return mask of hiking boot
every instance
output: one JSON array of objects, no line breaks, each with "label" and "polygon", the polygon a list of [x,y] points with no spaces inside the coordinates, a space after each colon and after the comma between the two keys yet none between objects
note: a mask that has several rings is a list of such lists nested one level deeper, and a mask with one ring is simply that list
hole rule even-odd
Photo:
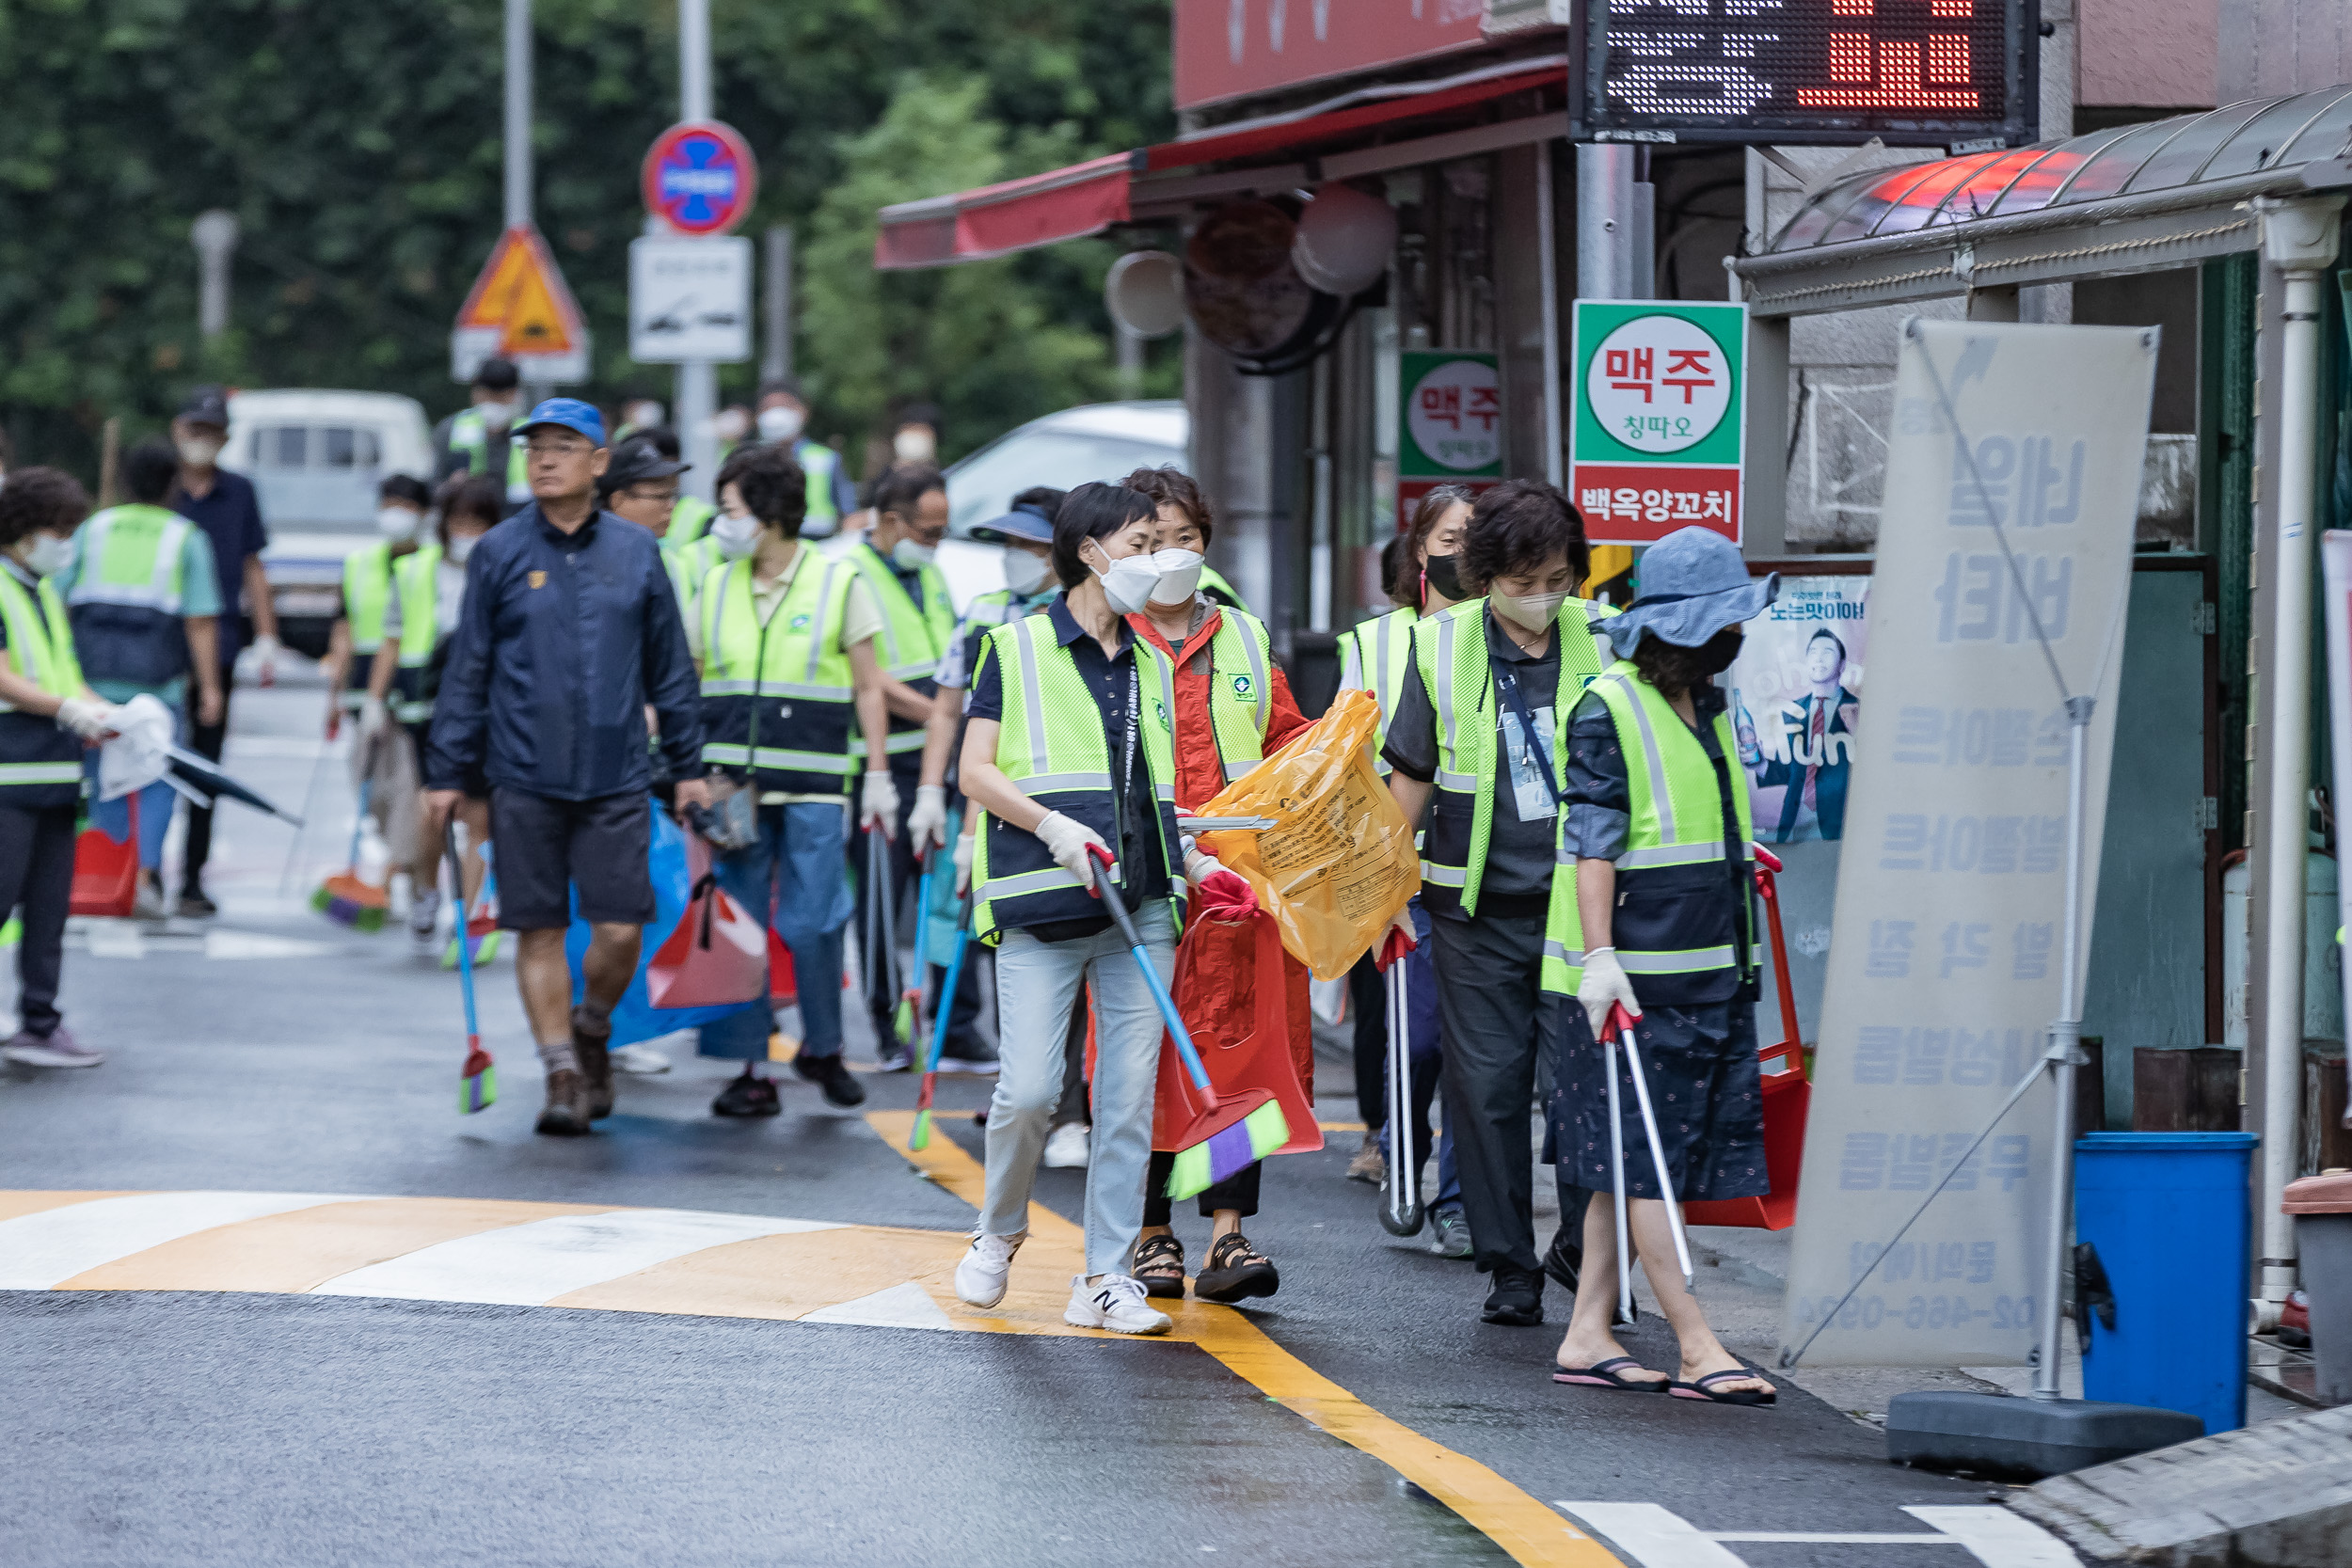
[{"label": "hiking boot", "polygon": [[1064,1313],[1066,1323],[1134,1336],[1167,1333],[1172,1323],[1168,1315],[1149,1306],[1143,1283],[1125,1275],[1105,1274],[1090,1286],[1083,1275],[1072,1278],[1072,1296]]},{"label": "hiking boot", "polygon": [[713,1101],[711,1110],[714,1116],[736,1117],[775,1117],[781,1113],[780,1098],[773,1081],[755,1075],[748,1064],[743,1072],[729,1083]]},{"label": "hiking boot", "polygon": [[547,1101],[535,1123],[535,1132],[554,1136],[576,1136],[587,1133],[592,1130],[586,1085],[580,1073],[567,1069],[559,1069],[547,1074]]},{"label": "hiking boot", "polygon": [[1544,1323],[1541,1300],[1543,1275],[1539,1271],[1519,1269],[1503,1263],[1493,1270],[1494,1283],[1482,1310],[1482,1322],[1509,1326],[1535,1326]]},{"label": "hiking boot", "polygon": [[1009,1236],[977,1234],[956,1269],[953,1281],[960,1301],[985,1309],[998,1305],[1006,1292],[1010,1264],[1027,1233]]},{"label": "hiking boot", "polygon": [[609,1016],[599,1022],[582,1006],[572,1009],[570,1022],[573,1043],[586,1088],[591,1119],[603,1119],[612,1114],[614,1104],[613,1070],[608,1047],[612,1030]]},{"label": "hiking boot", "polygon": [[1208,1262],[1192,1282],[1195,1298],[1227,1305],[1254,1297],[1274,1295],[1279,1288],[1279,1273],[1272,1261],[1255,1249],[1244,1235],[1236,1231],[1220,1238],[1211,1247]]},{"label": "hiking boot", "polygon": [[863,1103],[866,1098],[866,1090],[854,1078],[838,1053],[813,1057],[803,1053],[793,1057],[792,1069],[802,1079],[820,1085],[828,1103],[847,1109]]},{"label": "hiking boot", "polygon": [[[1471,1258],[1474,1245],[1465,1213],[1458,1208],[1433,1211],[1431,1217],[1435,1238],[1430,1251],[1442,1258],[1461,1259]],[[1574,1285],[1572,1276],[1568,1287],[1573,1293]]]},{"label": "hiking boot", "polygon": [[0,1057],[22,1065],[53,1068],[82,1068],[98,1066],[105,1060],[103,1053],[80,1046],[68,1030],[60,1025],[45,1037],[21,1031],[0,1047]]},{"label": "hiking boot", "polygon": [[1364,1136],[1359,1150],[1351,1160],[1345,1173],[1348,1180],[1378,1185],[1386,1180],[1387,1162],[1379,1144],[1379,1133],[1369,1131]]}]

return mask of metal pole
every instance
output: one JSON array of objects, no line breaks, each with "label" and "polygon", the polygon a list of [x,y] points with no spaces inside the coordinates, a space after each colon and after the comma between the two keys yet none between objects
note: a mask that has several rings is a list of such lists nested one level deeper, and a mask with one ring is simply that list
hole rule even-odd
[{"label": "metal pole", "polygon": [[506,0],[504,40],[504,225],[509,229],[532,222],[532,152],[531,137],[532,97],[532,36],[531,0]]},{"label": "metal pole", "polygon": [[1578,297],[1608,299],[1641,297],[1631,291],[1633,149],[1623,144],[1579,144],[1578,149]]},{"label": "metal pole", "polygon": [[2053,1023],[2051,1048],[2047,1057],[2055,1089],[2049,1231],[2033,1397],[2046,1399],[2060,1398],[2061,1306],[2069,1275],[2073,1165],[2072,1161],[2077,1067],[2087,1059],[2080,1049],[2082,957],[2080,932],[2084,851],[2084,816],[2087,804],[2087,735],[2096,698],[2075,695],[2065,700],[2070,725],[2069,803],[2062,930],[2060,1018]]},{"label": "metal pole", "polygon": [[1330,449],[1331,361],[1327,354],[1314,359],[1311,384],[1311,490],[1309,630],[1328,633],[1332,625],[1334,554],[1332,506],[1332,462]]},{"label": "metal pole", "polygon": [[240,230],[235,214],[224,209],[212,209],[199,214],[191,226],[191,240],[200,258],[199,302],[199,333],[203,339],[212,339],[226,331],[230,321],[230,266]]},{"label": "metal pole", "polygon": [[793,373],[793,338],[792,288],[794,233],[789,225],[775,225],[766,230],[765,262],[767,301],[766,336],[761,366],[762,380],[788,379]]},{"label": "metal pole", "polygon": [[[680,479],[686,491],[706,500],[714,499],[718,458],[714,421],[717,409],[716,367],[709,361],[689,361],[678,364],[675,383],[675,427],[680,439],[682,458],[691,467]],[[711,119],[711,64],[708,0],[679,0],[680,120],[690,122]]]},{"label": "metal pole", "polygon": [[680,88],[681,120],[691,122],[712,118],[711,56],[708,0],[679,0]]},{"label": "metal pole", "polygon": [[1127,399],[1141,398],[1145,360],[1143,338],[1124,325],[1113,322],[1117,356],[1117,378],[1121,397]]},{"label": "metal pole", "polygon": [[1561,403],[1563,389],[1552,160],[1552,143],[1546,141],[1536,147],[1536,192],[1542,338],[1544,471],[1547,483],[1556,487],[1564,483],[1564,439]]}]

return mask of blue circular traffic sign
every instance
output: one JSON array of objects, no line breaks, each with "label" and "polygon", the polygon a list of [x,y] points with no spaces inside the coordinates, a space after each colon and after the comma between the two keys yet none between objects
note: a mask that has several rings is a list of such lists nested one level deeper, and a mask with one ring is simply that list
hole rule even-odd
[{"label": "blue circular traffic sign", "polygon": [[748,144],[733,128],[716,120],[675,124],[659,135],[645,156],[640,176],[646,210],[678,233],[697,236],[724,234],[748,216],[758,188],[756,162]]}]

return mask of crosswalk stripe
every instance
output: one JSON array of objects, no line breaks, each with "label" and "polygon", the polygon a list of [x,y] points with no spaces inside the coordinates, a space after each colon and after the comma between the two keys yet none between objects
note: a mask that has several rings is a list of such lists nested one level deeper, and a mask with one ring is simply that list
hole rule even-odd
[{"label": "crosswalk stripe", "polygon": [[0,1221],[0,1289],[50,1290],[104,1263],[197,1233],[290,1211],[345,1201],[342,1195],[209,1192],[143,1193],[94,1198]]},{"label": "crosswalk stripe", "polygon": [[843,1227],[834,1223],[648,1208],[560,1216],[442,1243],[340,1275],[311,1289],[313,1295],[357,1296],[535,1307],[706,1248],[772,1235]]},{"label": "crosswalk stripe", "polygon": [[948,1330],[955,1327],[945,1312],[920,1284],[909,1282],[804,1315],[803,1322]]}]

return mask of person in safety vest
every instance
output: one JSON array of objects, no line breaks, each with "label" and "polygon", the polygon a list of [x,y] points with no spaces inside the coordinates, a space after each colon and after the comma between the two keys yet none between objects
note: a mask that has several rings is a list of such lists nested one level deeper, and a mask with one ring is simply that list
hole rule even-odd
[{"label": "person in safety vest", "polygon": [[389,845],[406,846],[416,839],[419,787],[414,747],[406,730],[391,722],[386,704],[368,695],[376,657],[384,646],[384,622],[393,595],[394,565],[418,548],[420,535],[438,522],[432,513],[432,491],[413,475],[391,474],[380,483],[375,520],[379,538],[345,557],[339,596],[340,603],[324,665],[329,694],[326,723],[328,740],[334,739],[346,717],[357,726],[357,742],[348,749],[348,766],[354,789],[365,788],[366,808]]},{"label": "person in safety vest", "polygon": [[[1176,804],[1181,815],[1195,812],[1309,724],[1294,702],[1263,622],[1212,599],[1200,586],[1215,521],[1208,500],[1192,478],[1171,467],[1137,469],[1123,482],[1155,502],[1153,581],[1129,624],[1172,666]],[[1278,989],[1284,1001],[1290,1065],[1305,1100],[1312,1099],[1312,1042],[1307,971],[1286,953],[1276,974],[1259,973],[1256,935],[1249,922],[1257,902],[1247,882],[1196,847],[1186,855],[1185,877],[1193,892],[1193,917],[1183,940],[1192,948],[1193,974],[1234,976],[1231,986],[1180,999],[1193,1029],[1202,1038],[1247,1038],[1257,1022],[1248,1003],[1259,987]],[[1241,1232],[1241,1221],[1258,1213],[1261,1164],[1256,1163],[1199,1195],[1199,1213],[1214,1224],[1210,1246],[1192,1291],[1200,1299],[1227,1303],[1276,1293],[1280,1280],[1276,1265]],[[1152,1296],[1181,1298],[1185,1291],[1184,1251],[1170,1226],[1173,1206],[1166,1192],[1175,1155],[1155,1149],[1147,1177],[1142,1233],[1134,1271]],[[1222,1092],[1274,1085],[1221,1085]]]},{"label": "person in safety vest", "polygon": [[[699,590],[688,638],[700,665],[705,740],[701,753],[724,814],[749,805],[757,841],[721,859],[717,875],[730,895],[763,917],[793,955],[803,1036],[792,1068],[836,1106],[857,1106],[866,1095],[843,1060],[841,986],[845,927],[855,906],[841,859],[853,781],[865,772],[866,804],[874,800],[874,780],[887,789],[886,760],[866,760],[857,736],[887,727],[876,640],[883,631],[882,616],[854,565],[824,556],[800,538],[806,479],[782,444],[762,443],[738,450],[720,469],[714,537],[728,540],[748,524],[753,545],[711,568]],[[773,1117],[781,1110],[777,1088],[755,1069],[767,1054],[765,1031],[747,1043],[744,1069],[713,1101],[712,1113],[723,1117]]]},{"label": "person in safety vest", "polygon": [[1119,927],[1097,900],[1095,867],[1104,863],[1163,986],[1172,974],[1184,885],[1175,804],[1172,666],[1129,622],[1158,578],[1151,563],[1156,508],[1151,499],[1121,485],[1087,483],[1071,492],[1055,519],[1054,569],[1070,589],[1045,610],[990,630],[974,674],[960,770],[962,790],[984,815],[973,867],[976,936],[995,946],[1002,1064],[987,1120],[985,1196],[975,1240],[955,1272],[959,1298],[981,1308],[1000,1303],[1024,1239],[1036,1170],[1063,1085],[1064,1030],[1082,980],[1091,996],[1096,1025],[1092,1148],[1085,1202],[1085,1272],[1073,1278],[1066,1323],[1130,1334],[1164,1333],[1170,1325],[1129,1271],[1141,1223],[1163,1021]]},{"label": "person in safety vest", "polygon": [[622,420],[612,433],[612,437],[615,449],[632,439],[648,434],[665,424],[665,409],[661,402],[649,398],[635,397],[626,400],[622,407]]},{"label": "person in safety vest", "polygon": [[[79,530],[75,560],[50,581],[72,618],[78,663],[94,689],[109,703],[121,704],[146,693],[170,708],[176,738],[186,734],[190,675],[195,675],[195,722],[216,722],[223,707],[222,668],[217,658],[217,620],[222,609],[213,551],[205,531],[164,505],[178,472],[179,457],[164,441],[147,441],[134,448],[122,464],[131,503],[100,512]],[[160,780],[111,802],[93,797],[92,822],[119,843],[132,838],[135,813],[140,872],[134,913],[142,919],[165,918],[162,853],[178,798],[168,783]]]},{"label": "person in safety vest", "polygon": [[[1581,518],[1565,493],[1542,483],[1508,480],[1478,496],[1454,569],[1470,599],[1424,619],[1413,627],[1413,668],[1403,686],[1384,747],[1391,792],[1408,822],[1424,826],[1422,902],[1430,917],[1443,1045],[1440,1084],[1478,1269],[1494,1276],[1482,1314],[1486,1322],[1521,1326],[1542,1323],[1542,1276],[1534,1244],[1529,1124],[1536,1074],[1547,912],[1556,886],[1555,870],[1565,728],[1558,722],[1606,662],[1587,621],[1613,611],[1573,595],[1589,563]],[[1396,927],[1411,936],[1409,916],[1400,915]]]},{"label": "person in safety vest", "polygon": [[[644,529],[664,545],[680,499],[678,477],[691,466],[664,456],[653,441],[641,435],[622,442],[614,449],[611,466],[598,482],[599,504],[608,511]],[[678,604],[681,616],[691,623],[695,592],[712,563],[707,552],[689,546],[660,551],[662,568]]]},{"label": "person in safety vest", "polygon": [[1612,1165],[1608,1069],[1600,1038],[1613,1006],[1631,1015],[1668,1180],[1683,1203],[1767,1194],[1756,1006],[1758,942],[1750,798],[1719,677],[1741,645],[1741,626],[1777,598],[1778,576],[1753,582],[1738,546],[1710,530],[1691,526],[1667,536],[1643,557],[1639,596],[1622,615],[1594,627],[1618,657],[1574,707],[1568,724],[1561,861],[1576,863],[1572,891],[1551,903],[1544,981],[1558,1057],[1548,1114],[1561,1168],[1596,1197],[1585,1209],[1582,1284],[1556,1358],[1559,1381],[1613,1388],[1667,1386],[1678,1397],[1745,1405],[1773,1403],[1774,1387],[1723,1347],[1678,1272],[1669,1221],[1629,1066],[1618,1063],[1626,1189],[1633,1244],[1680,1351],[1674,1377],[1640,1367],[1613,1337],[1616,1259]]},{"label": "person in safety vest", "polygon": [[800,382],[785,376],[764,382],[758,390],[755,427],[760,441],[786,445],[807,478],[806,515],[801,536],[819,540],[839,533],[844,520],[857,511],[856,488],[837,451],[805,436],[809,405]]},{"label": "person in safety vest", "polygon": [[[1458,547],[1471,514],[1471,494],[1465,486],[1437,485],[1418,500],[1406,528],[1383,551],[1383,593],[1398,609],[1342,634],[1342,690],[1368,689],[1379,704],[1384,738],[1412,666],[1412,629],[1422,618],[1445,610],[1464,595],[1456,572]],[[1379,1185],[1387,1177],[1389,1022],[1385,985],[1374,954],[1367,953],[1352,967],[1349,977],[1357,1099],[1368,1131],[1346,1173],[1349,1179]],[[1417,897],[1411,907],[1417,943],[1406,956],[1411,1107],[1416,1130],[1412,1148],[1424,1155],[1430,1149],[1428,1113],[1437,1089],[1440,1044],[1435,974],[1428,946],[1429,918]],[[1438,1191],[1428,1211],[1438,1255],[1466,1259],[1474,1250],[1461,1201],[1455,1153],[1450,1130],[1438,1141]],[[1375,768],[1385,775],[1390,766],[1376,759]]]},{"label": "person in safety vest", "polygon": [[[898,905],[917,873],[919,854],[906,822],[917,799],[927,726],[934,706],[936,670],[953,637],[956,619],[946,579],[934,561],[949,517],[942,470],[928,464],[901,464],[886,472],[874,487],[875,526],[841,556],[857,570],[883,617],[879,651],[890,722],[885,737],[865,736],[869,751],[879,742],[889,770],[867,775],[869,793],[859,833],[848,848],[857,890],[860,930],[871,929],[869,901],[879,891]],[[912,1043],[898,1037],[898,995],[891,992],[891,964],[869,964],[866,1001],[882,1067],[895,1071],[912,1064]],[[887,883],[881,891],[870,886],[865,820],[882,820],[889,839]],[[977,1050],[969,1020],[960,1031],[951,1020],[950,1039],[966,1052]]]},{"label": "person in safety vest", "polygon": [[[454,476],[442,486],[438,520],[432,539],[393,562],[393,592],[384,610],[382,647],[371,670],[366,706],[368,713],[388,713],[420,757],[426,743],[452,636],[461,617],[470,555],[480,539],[500,521],[504,502],[503,484],[488,476]],[[387,838],[394,846],[410,845],[410,929],[417,942],[429,946],[437,933],[439,876],[444,858],[438,823],[421,812],[412,840]],[[455,814],[467,830],[463,864],[469,905],[473,906],[484,879],[482,847],[488,842],[491,825],[487,795],[469,794],[455,804]]]},{"label": "person in safety vest", "polygon": [[84,788],[84,751],[110,736],[113,707],[81,677],[67,606],[51,581],[75,556],[73,534],[90,510],[90,499],[72,477],[56,468],[37,466],[11,469],[0,488],[0,905],[22,915],[17,955],[19,1031],[0,1046],[0,1058],[32,1067],[87,1068],[103,1063],[103,1053],[82,1045],[63,1027],[56,1002],[74,873],[77,806]]},{"label": "person in safety vest", "polygon": [[442,453],[438,470],[442,477],[459,473],[488,475],[501,481],[503,500],[509,512],[531,500],[525,454],[510,433],[522,405],[518,372],[512,362],[495,357],[484,360],[472,377],[469,406],[445,419],[435,433],[437,446]]}]

